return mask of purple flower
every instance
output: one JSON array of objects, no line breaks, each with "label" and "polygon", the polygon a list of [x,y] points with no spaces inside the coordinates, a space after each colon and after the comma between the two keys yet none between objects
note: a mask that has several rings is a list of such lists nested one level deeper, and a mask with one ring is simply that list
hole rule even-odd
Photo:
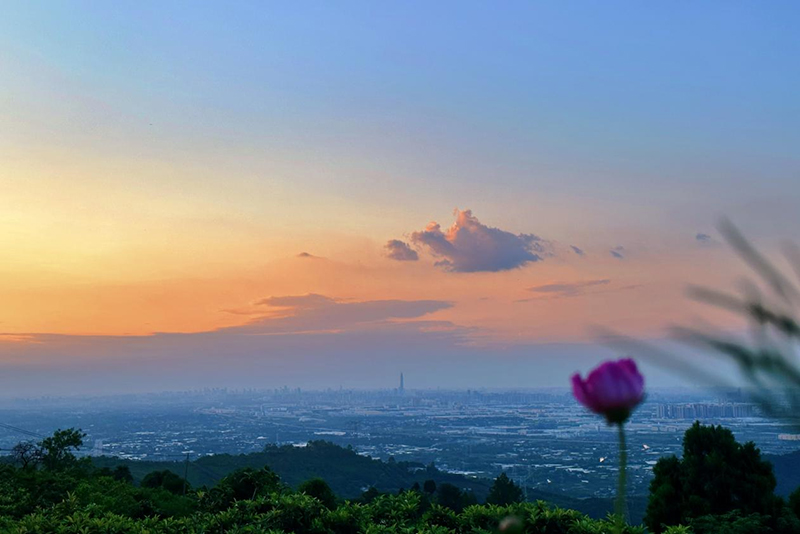
[{"label": "purple flower", "polygon": [[571,377],[574,397],[582,404],[595,413],[603,415],[609,423],[625,423],[633,409],[640,404],[644,397],[644,379],[639,372],[635,363],[632,359],[621,359],[617,361],[605,362],[591,372],[584,381],[578,373]]}]

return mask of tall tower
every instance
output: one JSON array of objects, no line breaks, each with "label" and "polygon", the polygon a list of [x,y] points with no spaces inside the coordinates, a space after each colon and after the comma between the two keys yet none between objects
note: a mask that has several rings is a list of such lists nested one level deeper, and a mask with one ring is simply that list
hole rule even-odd
[{"label": "tall tower", "polygon": [[402,394],[404,391],[404,376],[402,372],[400,374],[400,379],[399,392]]}]

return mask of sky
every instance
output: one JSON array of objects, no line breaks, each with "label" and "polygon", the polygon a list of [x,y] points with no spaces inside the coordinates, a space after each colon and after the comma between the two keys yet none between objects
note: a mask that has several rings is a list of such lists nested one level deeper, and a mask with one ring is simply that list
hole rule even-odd
[{"label": "sky", "polygon": [[408,387],[532,387],[567,384],[569,374],[617,353],[597,339],[598,327],[659,343],[671,325],[708,321],[723,328],[739,328],[734,319],[686,299],[687,283],[734,289],[748,272],[725,244],[717,225],[727,216],[768,254],[777,256],[782,241],[800,241],[800,89],[798,5],[791,2],[507,2],[500,6],[487,2],[26,2],[4,1],[0,29],[0,383],[4,395],[103,393],[205,387],[394,387],[402,371]]}]

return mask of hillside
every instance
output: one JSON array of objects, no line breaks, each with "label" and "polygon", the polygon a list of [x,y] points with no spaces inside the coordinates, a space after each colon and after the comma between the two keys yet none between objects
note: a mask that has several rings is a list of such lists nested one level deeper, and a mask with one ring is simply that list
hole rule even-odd
[{"label": "hillside", "polygon": [[[484,500],[492,484],[491,480],[450,473],[420,463],[383,461],[360,455],[354,450],[323,441],[313,441],[305,447],[285,446],[267,446],[263,452],[237,455],[222,454],[204,457],[188,463],[187,477],[192,487],[213,486],[227,474],[237,469],[248,467],[259,468],[267,466],[280,476],[281,480],[295,488],[304,481],[317,477],[324,479],[338,496],[347,499],[357,499],[370,485],[382,492],[395,493],[402,489],[408,489],[416,483],[421,484],[432,478],[437,484],[448,483],[473,492],[480,501]],[[596,518],[605,517],[613,508],[612,499],[579,499],[529,488],[528,500],[543,500],[563,508],[574,509]],[[136,482],[152,471],[168,469],[182,476],[186,467],[184,462],[137,461],[106,457],[97,457],[92,460],[98,468],[124,465],[129,468]],[[636,523],[641,520],[646,504],[646,496],[635,496],[630,499],[631,517]]]}]

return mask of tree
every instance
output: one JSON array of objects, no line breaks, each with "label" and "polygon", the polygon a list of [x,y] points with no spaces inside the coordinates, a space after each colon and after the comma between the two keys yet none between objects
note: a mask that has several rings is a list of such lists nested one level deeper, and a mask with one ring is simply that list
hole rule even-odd
[{"label": "tree", "polygon": [[468,491],[463,491],[454,485],[449,483],[444,483],[439,485],[436,502],[440,505],[449,508],[455,512],[459,513],[466,507],[477,503],[477,499],[473,493]]},{"label": "tree", "polygon": [[650,485],[650,497],[644,522],[652,532],[659,533],[668,525],[688,524],[691,519],[709,515],[721,515],[735,510],[744,515],[755,514],[772,515],[780,504],[774,494],[775,482],[771,464],[761,459],[759,450],[751,441],[743,445],[737,443],[731,431],[721,426],[704,426],[697,422],[686,431],[683,442],[683,457],[679,459],[673,456],[660,459],[654,468],[654,477]]},{"label": "tree", "polygon": [[366,505],[372,502],[380,496],[382,493],[373,486],[370,486],[367,490],[362,493],[361,499]]},{"label": "tree", "polygon": [[259,495],[265,495],[280,490],[281,486],[280,478],[269,467],[265,466],[261,469],[245,468],[237,470],[222,479],[217,487],[230,488],[233,492],[234,498],[238,500],[253,499]]},{"label": "tree", "polygon": [[327,483],[322,478],[313,478],[304,482],[298,487],[298,491],[305,494],[313,497],[320,501],[326,508],[331,509],[336,508],[337,500],[335,494]]},{"label": "tree", "polygon": [[503,471],[495,480],[486,499],[486,503],[504,506],[509,504],[521,502],[523,499],[523,493],[519,486],[516,484]]},{"label": "tree", "polygon": [[799,519],[800,517],[800,488],[798,488],[792,492],[789,497],[788,501],[788,505],[791,510],[796,514]]},{"label": "tree", "polygon": [[424,481],[423,488],[424,491],[429,494],[432,494],[436,492],[437,486],[435,481],[431,479]]},{"label": "tree", "polygon": [[28,441],[18,442],[12,449],[11,453],[14,463],[18,464],[21,468],[26,469],[30,467],[35,467],[41,458],[41,452],[35,443]]},{"label": "tree", "polygon": [[206,493],[201,500],[201,504],[206,510],[217,511],[228,509],[235,501],[248,500],[253,500],[260,496],[265,496],[284,489],[279,477],[269,467],[265,466],[261,469],[244,468],[234,471],[220,480],[216,486]]},{"label": "tree", "polygon": [[73,452],[78,450],[83,444],[83,438],[87,435],[78,429],[70,428],[65,430],[57,429],[52,436],[45,438],[38,443],[38,448],[42,466],[46,469],[53,470],[62,470],[75,465],[77,460]]},{"label": "tree", "polygon": [[448,483],[444,483],[438,486],[437,500],[438,504],[451,509],[457,512],[461,512],[461,490],[452,484]]},{"label": "tree", "polygon": [[734,511],[720,516],[708,515],[692,520],[691,525],[693,532],[701,534],[714,534],[718,533],[733,534],[761,534],[765,532],[772,532],[768,524],[768,517],[757,514],[752,514],[743,516],[738,512]]},{"label": "tree", "polygon": [[476,496],[472,490],[467,489],[467,490],[462,491],[462,509],[471,506],[478,504],[478,500]]},{"label": "tree", "polygon": [[113,470],[109,467],[104,467],[94,470],[93,474],[97,477],[107,477],[112,478],[115,480],[131,484],[133,483],[133,476],[128,466],[120,465]]},{"label": "tree", "polygon": [[162,488],[174,494],[178,495],[183,493],[184,483],[184,479],[175,473],[169,470],[162,470],[149,473],[142,479],[140,486],[146,488]]},{"label": "tree", "polygon": [[124,465],[121,465],[116,467],[112,473],[112,477],[116,480],[128,483],[133,483],[133,477],[129,467]]}]

